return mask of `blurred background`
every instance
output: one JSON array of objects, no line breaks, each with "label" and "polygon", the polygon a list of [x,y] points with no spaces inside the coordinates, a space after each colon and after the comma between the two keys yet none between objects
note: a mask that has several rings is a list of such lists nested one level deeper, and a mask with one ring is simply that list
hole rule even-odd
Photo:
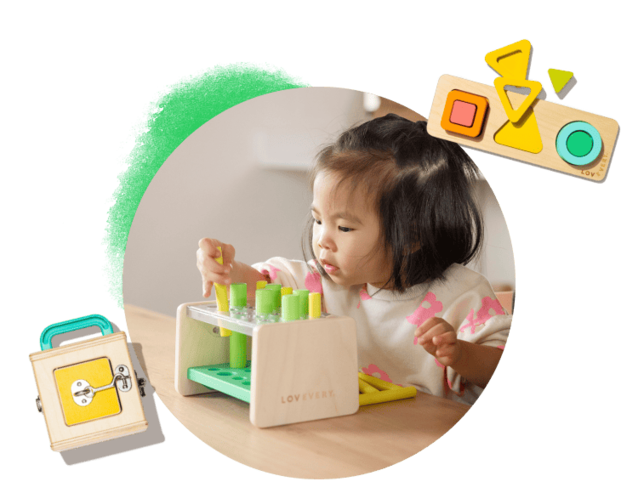
[{"label": "blurred background", "polygon": [[[173,152],[151,182],[140,204],[130,231],[125,257],[123,288],[124,302],[174,317],[179,304],[203,299],[201,281],[195,257],[199,239],[210,236],[236,247],[236,259],[250,264],[276,256],[302,260],[301,239],[312,199],[307,173],[318,150],[335,139],[344,130],[356,124],[392,112],[412,120],[424,120],[422,116],[396,103],[370,94],[338,88],[314,88],[310,87],[277,92],[250,100],[220,114],[193,133]],[[486,238],[482,253],[470,266],[485,276],[497,291],[514,290],[515,283],[513,250],[504,217],[487,181],[481,178],[477,190],[486,225]]]}]

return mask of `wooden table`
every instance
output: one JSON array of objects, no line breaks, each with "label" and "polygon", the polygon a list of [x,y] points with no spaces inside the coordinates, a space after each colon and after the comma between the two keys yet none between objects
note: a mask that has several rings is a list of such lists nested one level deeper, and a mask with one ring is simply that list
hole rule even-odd
[{"label": "wooden table", "polygon": [[128,305],[125,310],[129,334],[135,346],[138,358],[152,386],[168,409],[192,432],[203,441],[224,455],[253,468],[284,476],[307,478],[325,478],[348,477],[375,471],[404,460],[428,446],[444,434],[465,414],[469,407],[453,401],[420,392],[412,399],[362,407],[354,415],[263,429],[253,426],[249,420],[249,404],[217,392],[183,398],[174,388],[176,318]]}]

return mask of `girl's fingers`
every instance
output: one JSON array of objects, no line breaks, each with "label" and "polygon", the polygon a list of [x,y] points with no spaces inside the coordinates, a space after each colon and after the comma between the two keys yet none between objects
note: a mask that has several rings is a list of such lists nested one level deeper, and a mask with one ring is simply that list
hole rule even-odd
[{"label": "girl's fingers", "polygon": [[[232,245],[223,243],[218,240],[209,238],[204,238],[199,241],[198,259],[201,256],[202,263],[207,258],[211,258],[216,264],[220,264],[215,260],[222,256],[223,258],[223,266],[227,272],[229,271],[234,260],[235,254],[235,249]],[[210,268],[217,272],[217,269]],[[218,248],[221,247],[221,253]]]},{"label": "girl's fingers", "polygon": [[205,254],[214,258],[218,257],[219,253],[218,246],[222,246],[223,244],[217,240],[209,238],[203,238],[198,243],[199,247]]},{"label": "girl's fingers", "polygon": [[442,358],[449,357],[453,356],[453,355],[455,351],[455,345],[449,344],[447,345],[439,346],[436,352],[436,356],[437,358],[441,357]]},{"label": "girl's fingers", "polygon": [[431,344],[432,343],[424,343],[426,344],[422,344],[423,348],[429,353],[433,355],[435,355],[436,350],[437,348],[436,346]]},{"label": "girl's fingers", "polygon": [[219,264],[213,257],[207,256],[202,258],[202,264],[205,271],[213,274],[222,276],[227,275],[230,271],[230,264]]},{"label": "girl's fingers", "polygon": [[[218,240],[209,238],[204,238],[199,241],[199,248],[208,256],[214,259],[218,258],[222,255],[224,264],[230,264],[234,260],[235,254],[235,249],[232,245],[223,243]],[[218,248],[221,247],[221,253]]]},{"label": "girl's fingers", "polygon": [[438,346],[449,344],[453,344],[457,341],[457,336],[455,332],[448,331],[441,334],[437,335],[432,338],[433,343]]},{"label": "girl's fingers", "polygon": [[[207,298],[212,294],[213,283],[225,284],[227,285],[231,283],[230,273],[231,267],[235,254],[235,250],[233,246],[224,244],[217,240],[209,238],[203,238],[198,242],[199,248],[197,251],[197,265],[202,277],[203,293],[203,297]],[[219,264],[215,259],[222,255],[217,246],[222,247],[224,259],[224,264]]]},{"label": "girl's fingers", "polygon": [[423,334],[417,335],[417,341],[420,345],[431,344],[432,344],[432,336],[430,333],[427,333]]},{"label": "girl's fingers", "polygon": [[424,333],[430,330],[434,327],[441,323],[442,319],[441,319],[437,317],[433,317],[427,320],[417,328],[417,332]]},{"label": "girl's fingers", "polygon": [[212,290],[213,282],[204,280],[203,285],[203,297],[208,298],[211,294]]},{"label": "girl's fingers", "polygon": [[419,338],[424,338],[424,340],[431,340],[433,344],[437,345],[453,341],[456,337],[455,333],[449,331],[450,327],[447,323],[441,323],[433,327],[423,334],[415,334]]},{"label": "girl's fingers", "polygon": [[222,244],[223,257],[223,261],[225,265],[231,266],[235,256],[235,249],[232,245],[228,244]]}]

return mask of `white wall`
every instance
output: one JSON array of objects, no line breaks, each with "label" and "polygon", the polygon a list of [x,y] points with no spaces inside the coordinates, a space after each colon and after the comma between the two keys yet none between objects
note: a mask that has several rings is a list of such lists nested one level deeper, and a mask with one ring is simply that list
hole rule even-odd
[{"label": "white wall", "polygon": [[[498,202],[488,182],[483,178],[478,185],[478,195],[485,224],[485,232],[483,249],[476,268],[480,272],[491,282],[495,290],[515,290],[515,279],[514,256],[510,237],[505,219]],[[474,153],[471,149],[467,149],[470,156]]]},{"label": "white wall", "polygon": [[[276,255],[301,259],[301,237],[311,200],[306,174],[319,147],[332,140],[343,130],[365,119],[362,94],[354,91],[332,88],[303,88],[270,94],[236,106],[208,122],[183,142],[168,159],[151,182],[139,206],[130,233],[125,257],[124,278],[124,302],[174,316],[177,306],[183,302],[201,299],[201,281],[196,265],[195,253],[200,237],[212,237],[235,246],[238,260],[250,264]],[[485,254],[478,262],[478,267],[490,280],[513,285],[513,264],[509,235],[498,206],[487,184],[482,181],[480,191],[488,225]]]}]

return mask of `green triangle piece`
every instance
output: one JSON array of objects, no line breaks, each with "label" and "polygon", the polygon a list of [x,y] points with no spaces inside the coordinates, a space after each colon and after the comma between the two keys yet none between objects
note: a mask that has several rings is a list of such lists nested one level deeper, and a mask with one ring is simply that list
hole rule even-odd
[{"label": "green triangle piece", "polygon": [[574,76],[573,72],[566,71],[554,69],[549,69],[548,72],[553,86],[556,93],[560,92],[570,80]]}]

